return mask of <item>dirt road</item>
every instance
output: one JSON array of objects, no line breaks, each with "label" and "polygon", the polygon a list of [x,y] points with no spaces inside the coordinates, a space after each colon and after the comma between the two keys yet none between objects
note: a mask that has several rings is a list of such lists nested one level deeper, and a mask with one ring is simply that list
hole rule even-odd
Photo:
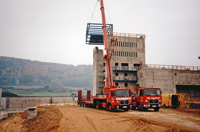
[{"label": "dirt road", "polygon": [[112,132],[110,131],[119,132],[136,132],[134,131],[141,132],[163,132],[167,131],[171,132],[190,131],[200,131],[200,112],[181,112],[176,110],[168,109],[162,109],[161,108],[159,112],[155,112],[150,110],[145,112],[141,112],[136,110],[130,110],[127,112],[111,112],[104,110],[97,110],[93,108],[88,108],[80,107],[76,105],[72,104],[59,104],[61,105],[45,106],[47,105],[42,106],[38,106],[37,111],[38,109],[38,116],[27,121],[27,116],[26,112],[21,113],[14,116],[5,120],[0,122],[0,131],[7,132],[27,131],[31,131],[38,132],[38,131],[45,132],[50,132],[48,131],[57,132]]}]

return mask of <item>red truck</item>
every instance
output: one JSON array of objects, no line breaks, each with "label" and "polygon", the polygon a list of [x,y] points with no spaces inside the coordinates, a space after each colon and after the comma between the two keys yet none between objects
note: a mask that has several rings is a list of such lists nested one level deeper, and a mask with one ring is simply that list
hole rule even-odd
[{"label": "red truck", "polygon": [[150,108],[154,109],[154,111],[159,111],[159,110],[162,105],[161,89],[160,88],[146,87],[136,87],[135,89],[136,93],[133,95],[133,99],[132,108],[135,109],[136,109],[137,106],[137,109],[141,111],[142,110],[148,110]]},{"label": "red truck", "polygon": [[102,90],[104,90],[103,95],[90,96],[90,91],[87,91],[87,98],[82,98],[82,92],[80,89],[78,92],[78,105],[81,107],[93,107],[97,109],[107,109],[110,111],[115,111],[121,109],[125,111],[128,111],[132,105],[132,88],[128,87],[124,88],[125,87],[120,88],[114,87],[115,88],[111,88],[107,89],[106,87]]}]

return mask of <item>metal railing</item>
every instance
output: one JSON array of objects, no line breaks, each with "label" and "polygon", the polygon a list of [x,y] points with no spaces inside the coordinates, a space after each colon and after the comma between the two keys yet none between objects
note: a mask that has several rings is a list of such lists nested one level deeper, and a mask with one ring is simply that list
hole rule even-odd
[{"label": "metal railing", "polygon": [[123,66],[119,67],[121,66],[114,66],[113,69],[113,71],[137,71],[139,69],[137,67],[133,67]]},{"label": "metal railing", "polygon": [[137,81],[137,77],[135,76],[133,77],[113,77],[113,81]]},{"label": "metal railing", "polygon": [[125,33],[113,32],[112,34],[113,36],[126,37],[131,37],[140,38],[144,38],[147,36],[144,34],[137,34],[129,33]]},{"label": "metal railing", "polygon": [[159,69],[165,69],[180,70],[187,70],[196,71],[200,71],[200,66],[187,66],[173,65],[163,65],[151,64],[147,64],[142,67],[144,68]]}]

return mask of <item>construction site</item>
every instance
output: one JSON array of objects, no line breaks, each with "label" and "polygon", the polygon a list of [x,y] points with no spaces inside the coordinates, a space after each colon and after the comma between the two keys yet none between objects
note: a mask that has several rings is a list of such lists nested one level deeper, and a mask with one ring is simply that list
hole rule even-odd
[{"label": "construction site", "polygon": [[[93,45],[97,46],[93,50],[93,90],[88,90],[85,96],[81,89],[77,91],[78,97],[24,97],[1,97],[1,88],[0,91],[1,112],[0,131],[5,132],[23,132],[27,131],[32,132],[83,132],[110,132],[114,131],[119,132],[196,132],[200,131],[200,66],[161,65],[151,64],[146,64],[146,59],[145,42],[146,34],[123,33],[113,32],[113,24],[107,24],[104,9],[104,0],[99,0],[101,14],[102,16],[102,23],[88,23],[86,31],[86,46]],[[103,45],[106,49],[100,49],[97,45]]]}]

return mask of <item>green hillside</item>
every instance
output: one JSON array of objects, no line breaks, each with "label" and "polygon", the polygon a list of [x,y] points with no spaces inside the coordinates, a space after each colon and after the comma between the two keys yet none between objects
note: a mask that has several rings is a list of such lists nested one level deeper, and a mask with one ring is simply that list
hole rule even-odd
[{"label": "green hillside", "polygon": [[63,64],[49,63],[20,59],[8,57],[0,57],[0,85],[1,87],[8,86],[42,86],[38,88],[37,87],[38,91],[59,92],[65,92],[66,87],[79,87],[87,89],[92,89],[92,83],[93,79],[92,75],[93,67],[92,65],[80,65],[76,66]]}]

